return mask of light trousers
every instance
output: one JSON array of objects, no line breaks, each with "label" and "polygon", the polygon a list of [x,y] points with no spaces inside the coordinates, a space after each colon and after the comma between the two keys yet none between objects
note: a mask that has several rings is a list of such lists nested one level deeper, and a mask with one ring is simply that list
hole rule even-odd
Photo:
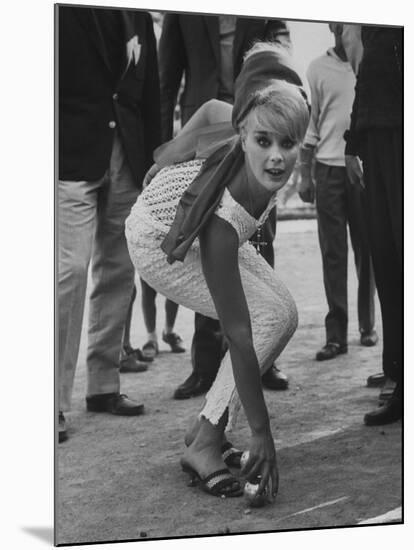
[{"label": "light trousers", "polygon": [[134,270],[128,254],[124,232],[125,220],[138,195],[138,189],[135,183],[119,137],[115,135],[110,165],[102,178],[95,181],[58,181],[58,188],[58,393],[59,410],[66,411],[70,409],[75,370],[78,358],[87,283],[88,268],[91,261],[92,289],[90,296],[87,358],[87,395],[120,392],[119,364],[122,336],[134,280]]}]

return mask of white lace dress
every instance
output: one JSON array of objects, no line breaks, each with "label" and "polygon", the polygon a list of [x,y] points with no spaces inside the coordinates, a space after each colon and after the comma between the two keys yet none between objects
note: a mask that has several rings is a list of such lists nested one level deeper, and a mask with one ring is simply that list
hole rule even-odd
[{"label": "white lace dress", "polygon": [[[161,170],[141,194],[126,221],[126,237],[132,262],[142,278],[157,291],[177,303],[211,318],[218,318],[202,269],[198,238],[194,241],[183,262],[168,264],[165,253],[159,248],[174,219],[176,208],[181,195],[198,173],[203,161],[195,160],[170,166]],[[271,366],[293,334],[297,325],[297,310],[290,293],[270,266],[247,240],[263,222],[275,203],[275,196],[259,220],[251,216],[232,196],[226,188],[221,201],[215,213],[232,225],[239,237],[239,266],[243,288],[249,309],[255,351],[262,372]],[[230,356],[228,351],[223,359],[215,381],[206,397],[206,402],[201,414],[215,425],[229,406],[229,427],[234,422],[235,414],[239,407],[239,401],[235,387]]]}]

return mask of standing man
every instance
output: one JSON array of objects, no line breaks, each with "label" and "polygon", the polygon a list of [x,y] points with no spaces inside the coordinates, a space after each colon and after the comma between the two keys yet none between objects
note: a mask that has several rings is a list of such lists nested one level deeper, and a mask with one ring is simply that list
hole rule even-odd
[{"label": "standing man", "polygon": [[354,52],[354,66],[358,68],[358,59],[362,57],[357,74],[356,92],[352,110],[350,129],[347,133],[346,164],[351,183],[364,189],[364,213],[367,220],[376,284],[381,308],[383,332],[383,349],[382,364],[385,380],[394,382],[395,386],[392,397],[379,407],[365,415],[364,420],[367,425],[380,425],[397,421],[403,413],[403,291],[402,228],[402,192],[403,182],[402,171],[403,149],[402,145],[403,129],[403,27],[362,26],[361,30],[347,29],[346,51]]},{"label": "standing man", "polygon": [[[328,25],[335,38],[335,46],[311,63],[307,72],[311,93],[311,119],[301,153],[301,173],[300,196],[306,202],[313,202],[315,194],[319,240],[322,256],[324,285],[329,310],[325,319],[326,343],[316,354],[317,361],[328,360],[347,352],[348,302],[347,295],[348,253],[347,224],[349,227],[358,279],[358,316],[361,346],[374,346],[378,339],[375,330],[374,297],[375,287],[367,233],[365,228],[362,206],[361,189],[351,184],[348,178],[345,165],[345,143],[343,135],[349,124],[349,115],[354,97],[355,77],[342,43],[343,24],[336,23]],[[316,184],[316,193],[311,173],[313,164]]]},{"label": "standing man", "polygon": [[[185,78],[184,88],[180,97],[181,123],[184,124],[202,104],[211,99],[219,99],[232,104],[234,99],[234,82],[240,71],[245,53],[257,40],[273,40],[290,47],[290,35],[285,21],[254,18],[246,18],[229,15],[211,16],[176,14],[165,14],[159,50],[161,96],[162,134],[163,143],[173,137],[174,112],[183,75]],[[192,343],[192,362],[193,370],[189,378],[177,388],[174,394],[175,399],[184,399],[205,393],[210,387],[216,376],[225,348],[219,322],[195,313],[195,330]],[[267,243],[261,247],[261,252],[270,265],[274,265],[273,243],[276,227],[276,213],[274,209],[264,227],[261,241]],[[288,384],[286,377],[274,366],[267,371],[262,380],[265,386],[272,389],[286,389]],[[251,240],[258,240],[256,235]]]},{"label": "standing man", "polygon": [[[151,16],[145,12],[58,6],[59,81],[59,177],[57,193],[58,209],[58,288],[59,370],[58,374],[59,442],[67,438],[64,412],[69,410],[80,340],[89,262],[92,261],[91,271],[93,285],[90,298],[87,361],[88,382],[86,404],[88,411],[127,415],[141,415],[144,407],[120,393],[119,361],[122,335],[134,279],[134,270],[128,254],[124,232],[124,222],[140,191],[143,176],[152,163],[152,151],[160,143],[159,86],[155,40]],[[137,363],[136,371],[146,368]]]}]

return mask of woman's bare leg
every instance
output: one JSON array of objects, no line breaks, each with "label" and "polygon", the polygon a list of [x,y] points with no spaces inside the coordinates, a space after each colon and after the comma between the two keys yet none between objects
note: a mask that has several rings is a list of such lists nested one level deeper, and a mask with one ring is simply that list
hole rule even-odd
[{"label": "woman's bare leg", "polygon": [[203,478],[216,471],[227,468],[223,460],[221,450],[223,436],[227,420],[224,414],[216,426],[203,417],[199,417],[199,423],[198,430],[193,440],[189,446],[185,448],[182,460],[182,463],[192,468]]},{"label": "woman's bare leg", "polygon": [[167,298],[165,302],[165,322],[164,333],[168,334],[173,332],[178,310],[179,305],[172,301]]},{"label": "woman's bare leg", "polygon": [[[194,418],[193,418],[187,431],[184,440],[186,446],[190,446],[196,438],[201,426],[201,422],[202,418],[198,415]],[[225,431],[226,426],[228,421],[228,411],[227,408],[221,420],[225,423],[222,437],[221,446],[227,442]]]},{"label": "woman's bare leg", "polygon": [[132,350],[131,342],[130,337],[131,322],[132,320],[133,308],[137,293],[136,285],[134,284],[130,302],[128,307],[127,316],[125,324],[123,336],[122,349],[128,351]]},{"label": "woman's bare leg", "polygon": [[148,334],[154,334],[156,330],[156,304],[155,302],[157,293],[153,288],[148,285],[145,281],[141,279],[141,291],[142,289],[141,301],[145,327]]}]

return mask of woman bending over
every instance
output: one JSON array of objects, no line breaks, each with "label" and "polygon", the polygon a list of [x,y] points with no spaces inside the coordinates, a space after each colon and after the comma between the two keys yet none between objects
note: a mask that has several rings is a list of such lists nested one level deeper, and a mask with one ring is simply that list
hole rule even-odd
[{"label": "woman bending over", "polygon": [[242,492],[240,482],[225,466],[223,452],[227,448],[224,429],[233,419],[241,400],[251,431],[248,460],[241,473],[249,480],[261,475],[258,497],[265,491],[274,498],[278,487],[278,474],[275,448],[261,383],[261,374],[272,365],[295,331],[297,324],[297,310],[290,294],[275,272],[247,240],[263,223],[276,200],[277,191],[285,185],[291,174],[308,124],[309,112],[300,80],[284,50],[269,44],[257,44],[247,55],[241,72],[235,84],[235,106],[213,100],[201,107],[176,138],[155,152],[156,165],[150,172],[156,175],[140,196],[126,223],[126,233],[131,258],[140,276],[154,288],[175,302],[209,317],[219,319],[229,347],[201,411],[186,434],[182,467],[200,480],[201,487],[207,492],[219,496],[239,496]]}]

